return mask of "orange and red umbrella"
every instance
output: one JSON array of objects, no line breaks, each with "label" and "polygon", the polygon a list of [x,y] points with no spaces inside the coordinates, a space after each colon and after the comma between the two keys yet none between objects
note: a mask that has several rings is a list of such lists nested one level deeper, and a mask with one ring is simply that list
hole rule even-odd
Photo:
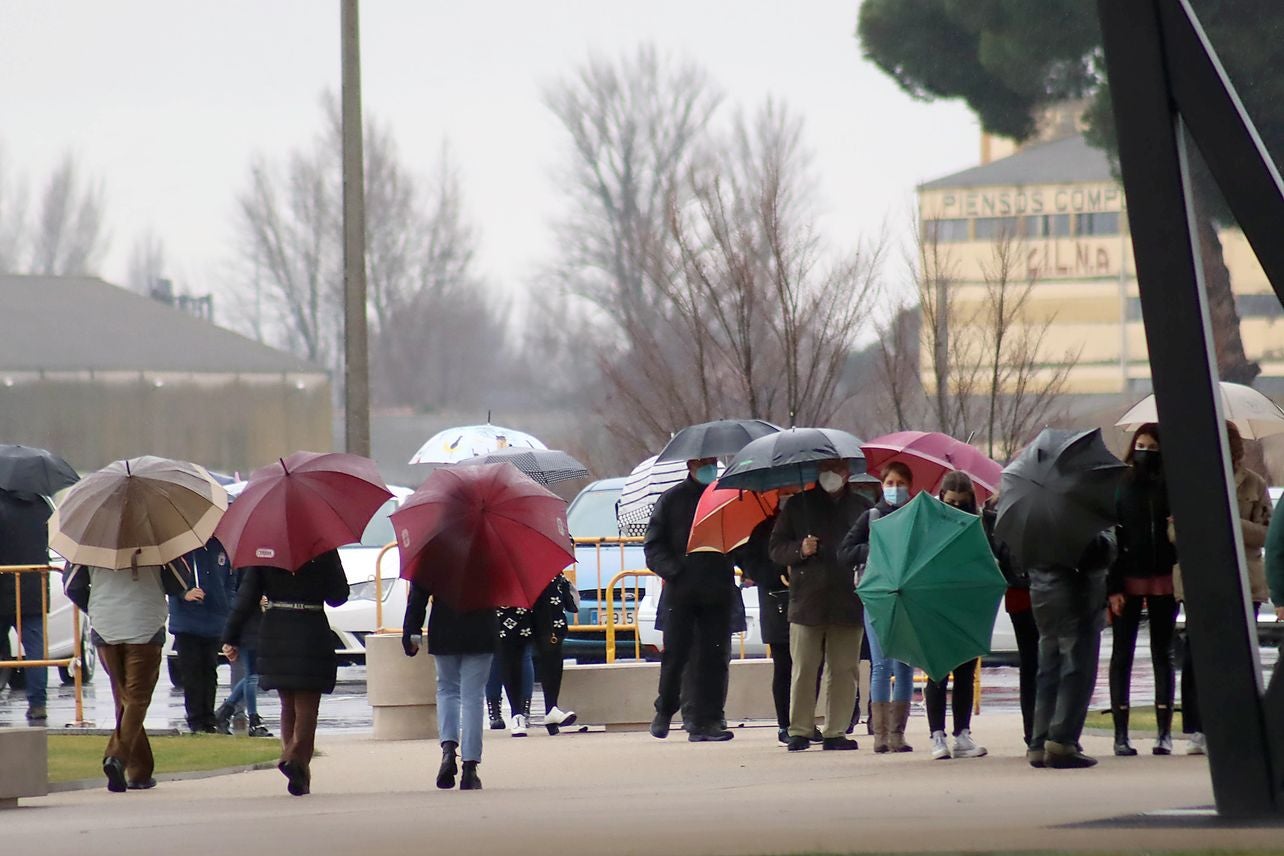
[{"label": "orange and red umbrella", "polygon": [[355,454],[297,451],[273,464],[255,470],[237,499],[222,518],[214,534],[226,548],[234,567],[265,565],[294,571],[318,555],[359,540],[367,524],[381,505],[392,496],[373,461]]},{"label": "orange and red umbrella", "polygon": [[508,464],[458,465],[435,470],[392,516],[400,557],[401,577],[415,582],[438,598],[461,612],[503,606],[530,607],[551,581],[575,559],[567,527],[565,501]]},{"label": "orange and red umbrella", "polygon": [[688,542],[688,552],[708,551],[726,553],[746,543],[755,527],[764,520],[775,514],[780,502],[780,490],[769,490],[761,493],[722,487],[715,481],[705,489],[697,506]]}]

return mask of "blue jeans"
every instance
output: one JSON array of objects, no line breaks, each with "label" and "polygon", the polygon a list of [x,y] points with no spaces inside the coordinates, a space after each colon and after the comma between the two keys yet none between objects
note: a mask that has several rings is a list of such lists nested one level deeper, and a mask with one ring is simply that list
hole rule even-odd
[{"label": "blue jeans", "polygon": [[234,709],[237,704],[243,700],[247,715],[252,716],[257,715],[257,692],[258,688],[257,653],[255,649],[240,648],[239,656],[244,662],[245,675],[232,689],[224,704]]},{"label": "blue jeans", "polygon": [[460,746],[461,758],[465,761],[481,761],[485,687],[493,655],[487,654],[435,655],[436,668],[438,729],[441,743],[454,742]]},{"label": "blue jeans", "polygon": [[[22,620],[21,642],[24,659],[45,659],[42,615],[23,615]],[[29,707],[45,707],[47,702],[48,667],[43,667],[24,668],[26,695]],[[16,621],[0,620],[0,633],[7,635],[10,627],[16,626]]]},{"label": "blue jeans", "polygon": [[[906,663],[884,656],[881,646],[866,611],[865,616],[865,625],[871,656],[871,678],[870,691],[871,701],[875,703],[892,701],[908,702],[912,699],[913,689],[913,667]],[[895,675],[895,689],[893,694],[891,679]]]}]

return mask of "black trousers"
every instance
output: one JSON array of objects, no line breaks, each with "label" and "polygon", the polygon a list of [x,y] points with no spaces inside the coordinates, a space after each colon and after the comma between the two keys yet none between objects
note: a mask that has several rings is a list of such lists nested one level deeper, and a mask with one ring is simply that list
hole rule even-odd
[{"label": "black trousers", "polygon": [[1066,747],[1078,746],[1096,681],[1101,632],[1103,628],[1106,605],[1106,570],[1087,572],[1065,569],[1035,568],[1029,571],[1033,612],[1039,632],[1039,659],[1036,699],[1030,749],[1043,749],[1046,742],[1054,742]]},{"label": "black trousers", "polygon": [[525,661],[528,647],[532,645],[530,638],[510,635],[497,641],[496,656],[500,662],[502,685],[508,700],[513,715],[527,715],[531,699],[532,687],[526,682]]},{"label": "black trousers", "polygon": [[656,712],[670,718],[679,711],[684,672],[689,662],[694,666],[691,689],[692,721],[696,727],[718,727],[723,719],[728,676],[728,658],[730,638],[730,609],[727,601],[687,602],[674,598],[668,603],[664,627],[664,649],[662,653],[658,695],[655,704]]},{"label": "black trousers", "polygon": [[1019,663],[1019,694],[1023,723],[1023,734],[1026,745],[1030,744],[1032,733],[1037,687],[1037,677],[1039,661],[1039,633],[1032,609],[1010,614],[1018,649]]},{"label": "black trousers", "polygon": [[[953,735],[957,736],[962,730],[969,729],[975,697],[975,677],[977,660],[970,660],[953,669],[954,686],[952,702],[953,722]],[[924,690],[924,699],[929,726],[932,732],[945,731],[945,716],[949,677],[937,681],[928,681]]]},{"label": "black trousers", "polygon": [[1172,647],[1178,604],[1173,596],[1131,596],[1126,596],[1122,613],[1114,618],[1112,624],[1113,641],[1109,673],[1111,705],[1116,711],[1130,707],[1130,686],[1137,638],[1144,605],[1147,611],[1150,630],[1150,650],[1153,663],[1156,707],[1172,709],[1175,693],[1175,678]]},{"label": "black trousers", "polygon": [[182,633],[174,633],[178,667],[183,683],[186,720],[190,730],[200,731],[215,725],[214,713],[217,679],[218,654],[221,646],[218,638]]},{"label": "black trousers", "polygon": [[556,644],[541,645],[537,650],[536,670],[543,693],[544,704],[546,713],[558,705],[564,669],[563,644],[560,639]]},{"label": "black trousers", "polygon": [[792,658],[789,644],[787,639],[781,644],[771,644],[771,653],[773,662],[772,695],[779,728],[788,730],[790,722],[790,698],[792,674]]}]

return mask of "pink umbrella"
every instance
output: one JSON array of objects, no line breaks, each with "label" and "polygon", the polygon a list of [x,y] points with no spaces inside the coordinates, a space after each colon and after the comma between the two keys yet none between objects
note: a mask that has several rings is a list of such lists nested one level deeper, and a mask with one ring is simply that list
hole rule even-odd
[{"label": "pink umbrella", "polygon": [[997,491],[1003,468],[971,445],[939,432],[903,431],[881,436],[862,444],[870,474],[879,476],[883,468],[892,461],[899,461],[909,466],[913,475],[913,493],[925,490],[934,494],[938,492],[941,482],[949,471],[958,470],[968,474],[975,485],[978,503],[983,503]]}]

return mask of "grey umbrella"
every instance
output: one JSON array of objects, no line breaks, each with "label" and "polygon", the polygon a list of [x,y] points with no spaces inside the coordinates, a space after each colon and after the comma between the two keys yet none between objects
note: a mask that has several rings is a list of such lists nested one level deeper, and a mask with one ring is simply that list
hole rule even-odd
[{"label": "grey umbrella", "polygon": [[591,475],[585,466],[567,453],[558,450],[540,449],[504,449],[466,460],[466,464],[486,464],[507,462],[538,483],[547,486],[558,482],[586,478]]},{"label": "grey umbrella", "polygon": [[1085,431],[1046,429],[1002,472],[994,534],[1007,545],[1020,565],[1027,567],[1058,565],[1074,567],[1094,536],[1117,523],[1115,499],[1118,483],[1127,466],[1107,449],[1099,429]]},{"label": "grey umbrella", "polygon": [[14,492],[50,496],[78,481],[79,477],[75,470],[63,459],[44,449],[12,444],[0,444],[0,489]]},{"label": "grey umbrella", "polygon": [[750,442],[764,436],[779,432],[779,428],[766,421],[755,419],[742,420],[720,420],[693,425],[682,429],[672,438],[656,458],[658,463],[685,461],[734,455]]}]

